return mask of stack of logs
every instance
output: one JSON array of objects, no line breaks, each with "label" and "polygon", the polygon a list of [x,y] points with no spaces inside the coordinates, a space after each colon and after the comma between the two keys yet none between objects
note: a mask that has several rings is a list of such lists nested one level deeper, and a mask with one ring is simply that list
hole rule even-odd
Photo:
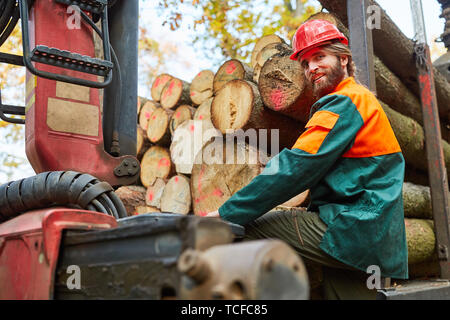
[{"label": "stack of logs", "polygon": [[[236,59],[225,61],[215,73],[210,70],[203,70],[189,83],[168,74],[162,74],[156,77],[151,87],[151,99],[140,97],[138,104],[138,121],[137,154],[141,164],[140,185],[122,187],[117,190],[130,215],[155,212],[166,212],[204,216],[208,212],[217,210],[230,196],[250,182],[263,169],[269,158],[284,148],[290,148],[303,131],[313,100],[310,87],[305,80],[302,68],[298,62],[290,60],[291,48],[283,39],[275,35],[268,35],[259,39],[252,53],[250,66]],[[404,79],[390,70],[383,62],[383,57],[374,56],[378,98],[388,117],[401,146],[407,165],[403,194],[405,210],[405,223],[408,245],[410,277],[431,276],[437,275],[438,271],[428,180],[420,102],[417,91],[408,84],[412,79]],[[446,166],[450,169],[450,147],[448,143],[449,120],[447,108],[450,104],[450,90],[448,82],[439,82],[441,118],[444,153]],[[280,206],[275,210],[289,210],[307,207],[310,194],[306,191]],[[334,23],[348,36],[348,31],[336,16],[322,12],[310,17],[329,20]],[[403,34],[399,33],[400,41],[411,42]]]}]

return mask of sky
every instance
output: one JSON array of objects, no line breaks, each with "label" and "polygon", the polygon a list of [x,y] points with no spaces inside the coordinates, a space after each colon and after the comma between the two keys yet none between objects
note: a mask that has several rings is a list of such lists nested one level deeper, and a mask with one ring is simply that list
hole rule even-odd
[{"label": "sky", "polygon": [[[199,70],[208,69],[216,71],[210,60],[206,59],[199,50],[192,42],[193,36],[193,30],[189,29],[187,26],[190,19],[189,12],[184,12],[185,21],[180,29],[175,32],[171,32],[168,26],[162,26],[163,22],[162,18],[155,9],[157,1],[152,0],[150,1],[140,1],[141,16],[139,20],[149,28],[149,35],[166,41],[174,41],[179,45],[180,59],[175,59],[167,72],[186,81],[190,82],[198,72]],[[414,33],[412,19],[409,2],[409,0],[377,0],[378,3],[387,13],[408,38],[414,38]],[[432,39],[438,37],[443,33],[444,27],[444,19],[438,17],[441,13],[441,7],[437,0],[422,0],[425,20],[428,44],[432,46]],[[0,151],[5,151],[26,159],[24,143],[19,143],[13,144],[6,141],[3,134],[0,131],[0,139],[3,141],[0,144]],[[11,179],[15,180],[34,175],[34,172],[28,163],[16,171]],[[10,94],[8,90],[2,91],[2,95],[4,95],[4,103],[24,105],[24,102],[14,101],[14,94]],[[150,97],[149,89],[144,81],[140,81],[138,91],[140,96]],[[0,184],[7,182],[8,177],[0,172]],[[443,44],[439,42],[438,47],[444,48]],[[317,0],[311,2],[319,4]]]}]

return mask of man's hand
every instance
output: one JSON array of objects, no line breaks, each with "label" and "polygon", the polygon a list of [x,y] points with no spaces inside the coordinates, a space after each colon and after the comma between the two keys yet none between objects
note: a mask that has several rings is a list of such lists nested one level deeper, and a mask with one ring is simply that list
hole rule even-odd
[{"label": "man's hand", "polygon": [[220,218],[220,216],[218,210],[216,211],[210,212],[205,216],[207,217],[211,217]]}]

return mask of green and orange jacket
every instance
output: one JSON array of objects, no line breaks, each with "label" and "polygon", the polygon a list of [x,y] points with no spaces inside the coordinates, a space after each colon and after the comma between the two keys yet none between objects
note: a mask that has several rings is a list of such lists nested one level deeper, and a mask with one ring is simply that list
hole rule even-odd
[{"label": "green and orange jacket", "polygon": [[284,149],[270,160],[263,172],[252,180],[248,185],[237,192],[219,208],[220,217],[224,220],[243,225],[248,223],[305,190],[310,189],[311,201],[308,210],[318,212],[320,218],[327,224],[327,229],[320,244],[321,249],[336,259],[365,272],[370,265],[380,266],[382,276],[403,279],[408,278],[407,251],[402,194],[405,164],[400,147],[385,113],[374,95],[366,88],[356,83],[352,76],[343,80],[332,93],[321,98],[312,107],[311,117],[306,125],[306,129],[291,149]]}]

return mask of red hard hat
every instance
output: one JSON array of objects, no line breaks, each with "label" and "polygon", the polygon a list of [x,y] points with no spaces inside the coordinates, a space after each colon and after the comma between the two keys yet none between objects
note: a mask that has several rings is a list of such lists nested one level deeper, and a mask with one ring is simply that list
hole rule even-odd
[{"label": "red hard hat", "polygon": [[297,30],[293,38],[292,45],[294,52],[290,58],[293,60],[297,60],[299,54],[302,52],[302,54],[308,50],[317,46],[326,41],[334,40],[338,40],[344,44],[348,46],[348,39],[338,29],[335,25],[325,20],[316,19],[314,20],[310,20],[302,24]]}]

